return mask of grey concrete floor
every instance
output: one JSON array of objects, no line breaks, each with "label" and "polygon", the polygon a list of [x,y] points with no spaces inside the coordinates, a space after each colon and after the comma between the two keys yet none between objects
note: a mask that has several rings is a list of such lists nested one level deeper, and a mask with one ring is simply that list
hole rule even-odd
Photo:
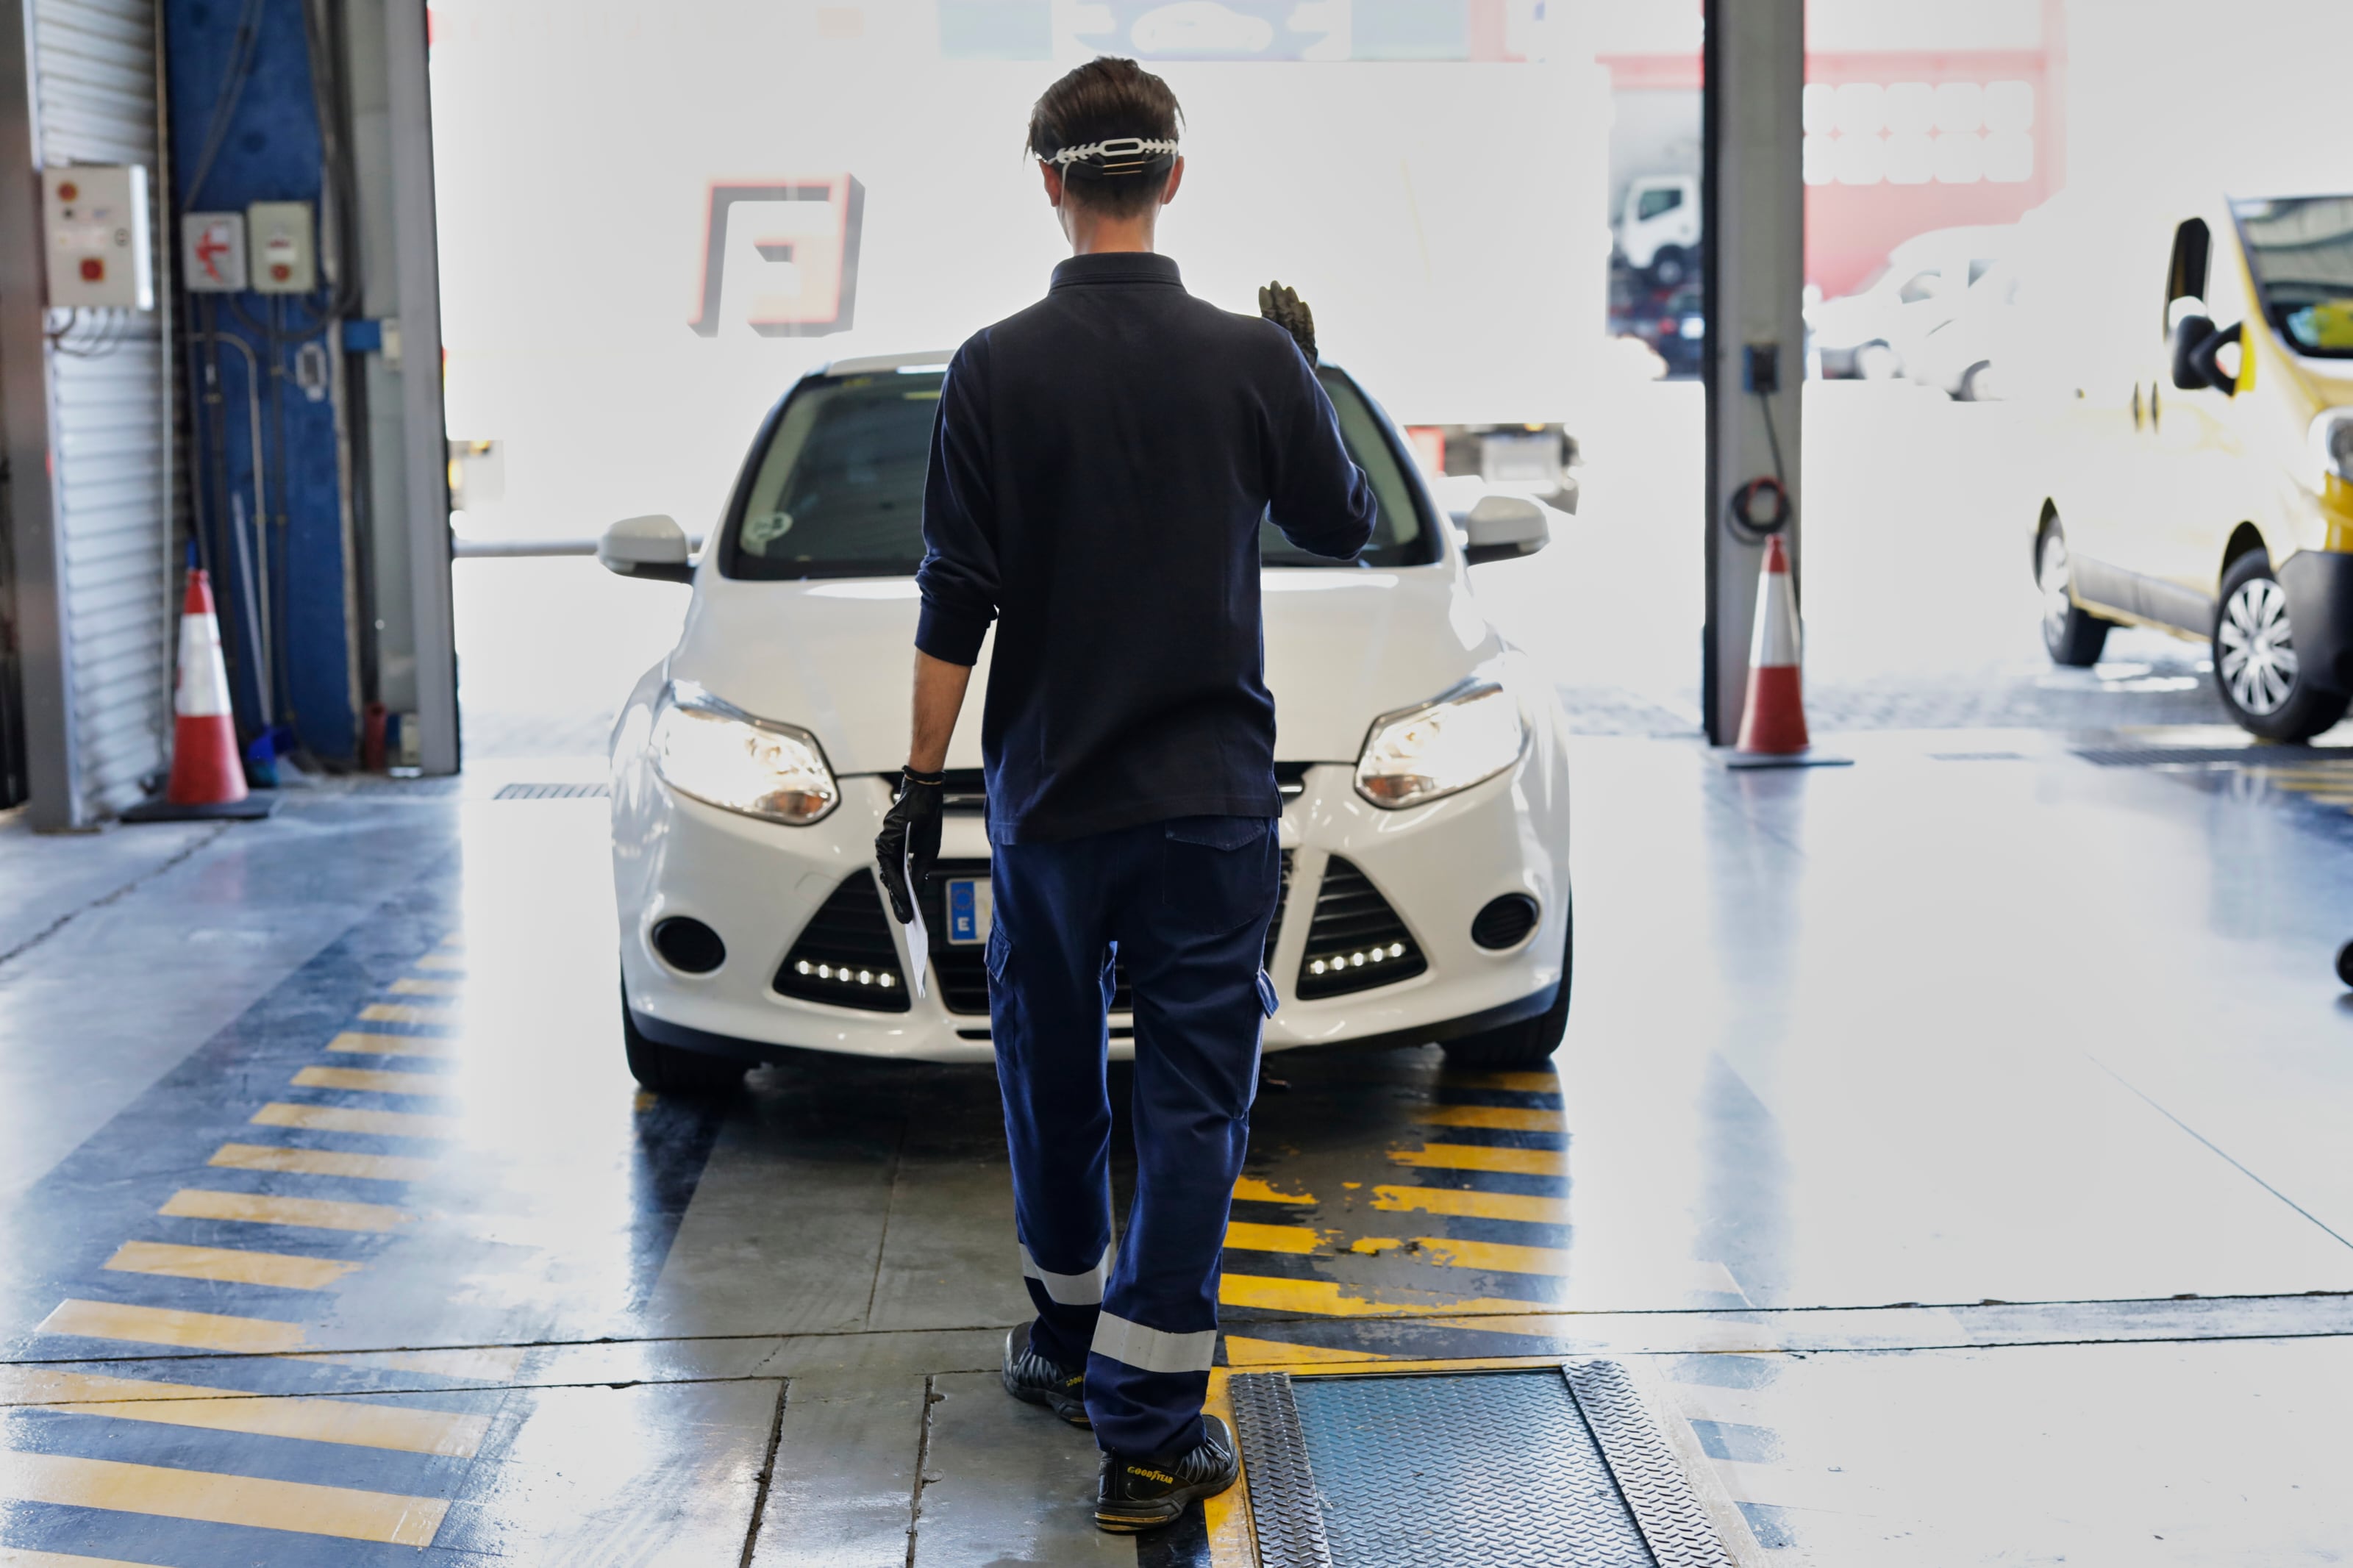
[{"label": "grey concrete floor", "polygon": [[[1224,1359],[1235,1368],[1609,1354],[1637,1365],[1734,1514],[1744,1561],[1831,1565],[2341,1562],[2353,1521],[2340,1473],[2353,1342],[2353,1018],[2329,968],[2353,921],[2353,789],[2334,768],[2095,766],[2051,731],[1841,735],[1852,770],[1735,776],[1679,740],[1594,737],[1577,744],[1577,999],[1556,1076],[1451,1074],[1433,1048],[1276,1058],[1229,1240]],[[638,1092],[620,1064],[601,801],[493,799],[502,781],[584,776],[580,760],[487,767],[457,789],[329,788],[292,799],[270,823],[50,840],[0,833],[0,1563],[217,1565],[462,1562],[858,1565],[1247,1562],[1208,1519],[1139,1546],[1092,1531],[1087,1440],[996,1389],[1002,1330],[1022,1315],[993,1081],[987,1072],[810,1058],[757,1071],[730,1104],[670,1103]]]}]

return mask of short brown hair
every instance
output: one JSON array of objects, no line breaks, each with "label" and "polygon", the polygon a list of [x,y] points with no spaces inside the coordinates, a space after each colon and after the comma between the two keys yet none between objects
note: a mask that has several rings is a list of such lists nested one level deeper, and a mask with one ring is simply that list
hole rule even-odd
[{"label": "short brown hair", "polygon": [[[1182,109],[1166,82],[1131,59],[1105,56],[1074,68],[1052,84],[1036,102],[1028,127],[1027,150],[1044,160],[1061,149],[1124,136],[1175,142],[1182,121]],[[1166,165],[1151,165],[1137,174],[1103,175],[1081,162],[1065,168],[1070,194],[1089,206],[1115,216],[1134,216],[1157,199],[1166,184]]]}]

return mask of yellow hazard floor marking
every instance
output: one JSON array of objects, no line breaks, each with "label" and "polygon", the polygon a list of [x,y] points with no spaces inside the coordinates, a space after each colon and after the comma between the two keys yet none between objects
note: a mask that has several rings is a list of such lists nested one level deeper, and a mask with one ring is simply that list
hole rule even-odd
[{"label": "yellow hazard floor marking", "polygon": [[1532,1175],[1567,1175],[1567,1155],[1559,1151],[1437,1143],[1417,1150],[1391,1150],[1388,1157],[1394,1163],[1411,1167],[1463,1170]]},{"label": "yellow hazard floor marking", "polygon": [[68,1413],[466,1458],[477,1453],[490,1425],[490,1416],[416,1408],[371,1400],[257,1395],[237,1390],[31,1368],[0,1368],[0,1403],[57,1408]]},{"label": "yellow hazard floor marking", "polygon": [[415,1182],[426,1180],[439,1168],[436,1161],[423,1158],[232,1143],[224,1145],[207,1163],[216,1167],[372,1180]]},{"label": "yellow hazard floor marking", "polygon": [[1414,1113],[1415,1121],[1445,1126],[1527,1131],[1558,1132],[1566,1131],[1563,1114],[1556,1110],[1514,1107],[1450,1105],[1430,1108]]},{"label": "yellow hazard floor marking", "polygon": [[306,1330],[299,1323],[151,1307],[68,1299],[37,1325],[37,1332],[239,1353],[280,1353],[301,1350],[306,1343]]},{"label": "yellow hazard floor marking", "polygon": [[378,1003],[364,1005],[357,1016],[361,1021],[416,1025],[444,1025],[457,1023],[459,1015],[456,1009],[401,1004]]},{"label": "yellow hazard floor marking", "polygon": [[109,1270],[311,1290],[326,1289],[363,1266],[357,1263],[284,1254],[195,1247],[144,1241],[125,1242],[102,1267]]},{"label": "yellow hazard floor marking", "polygon": [[1370,1207],[1378,1211],[1410,1212],[1509,1221],[1561,1225],[1569,1223],[1567,1202],[1558,1197],[1403,1185],[1381,1184],[1374,1187]]},{"label": "yellow hazard floor marking", "polygon": [[429,971],[461,971],[466,967],[465,959],[461,954],[435,952],[423,955],[415,962],[415,968]]},{"label": "yellow hazard floor marking", "polygon": [[1302,1254],[1314,1252],[1321,1239],[1317,1231],[1305,1227],[1265,1225],[1236,1221],[1229,1223],[1224,1245],[1228,1248],[1253,1251]]},{"label": "yellow hazard floor marking", "polygon": [[419,1547],[429,1546],[449,1505],[443,1500],[365,1491],[359,1489],[44,1454],[0,1451],[0,1495],[56,1506],[85,1508]]},{"label": "yellow hazard floor marking", "polygon": [[389,1205],[185,1188],[175,1194],[157,1213],[169,1216],[376,1233],[394,1231],[416,1216]]},{"label": "yellow hazard floor marking", "polygon": [[1382,1362],[1394,1358],[1364,1351],[1285,1343],[1229,1335],[1224,1339],[1228,1363],[1236,1367],[1279,1364]]},{"label": "yellow hazard floor marking", "polygon": [[324,1066],[311,1066],[301,1068],[291,1080],[293,1086],[412,1095],[446,1096],[457,1093],[453,1079],[442,1074],[365,1069]]},{"label": "yellow hazard floor marking", "polygon": [[452,980],[402,977],[393,981],[388,988],[395,994],[442,997],[456,997],[463,994],[463,983]]},{"label": "yellow hazard floor marking", "polygon": [[1426,1316],[1433,1314],[1530,1313],[1546,1311],[1546,1303],[1503,1299],[1462,1298],[1434,1292],[1388,1289],[1314,1279],[1294,1279],[1227,1273],[1222,1278],[1219,1300],[1225,1305],[1321,1316]]},{"label": "yellow hazard floor marking", "polygon": [[1415,1250],[1407,1255],[1414,1261],[1445,1267],[1500,1272],[1566,1277],[1569,1270],[1569,1252],[1564,1249],[1440,1237],[1418,1237],[1410,1245]]},{"label": "yellow hazard floor marking", "polygon": [[367,1370],[409,1372],[473,1383],[501,1383],[513,1377],[520,1369],[526,1353],[522,1348],[492,1346],[442,1350],[395,1352],[312,1352],[288,1358]]},{"label": "yellow hazard floor marking", "polygon": [[1283,1193],[1270,1183],[1255,1178],[1246,1176],[1237,1179],[1232,1195],[1236,1200],[1263,1202],[1298,1205],[1314,1205],[1316,1200],[1311,1193]]},{"label": "yellow hazard floor marking", "polygon": [[1528,1093],[1558,1094],[1562,1089],[1556,1073],[1552,1071],[1499,1071],[1476,1073],[1446,1073],[1439,1079],[1439,1087],[1492,1089]]},{"label": "yellow hazard floor marking", "polygon": [[418,1138],[455,1138],[460,1124],[457,1118],[413,1113],[272,1102],[262,1107],[250,1120],[253,1124],[301,1128],[314,1131]]},{"label": "yellow hazard floor marking", "polygon": [[337,1034],[326,1047],[330,1052],[437,1058],[459,1055],[459,1042],[446,1038],[392,1035],[358,1031],[348,1031]]}]

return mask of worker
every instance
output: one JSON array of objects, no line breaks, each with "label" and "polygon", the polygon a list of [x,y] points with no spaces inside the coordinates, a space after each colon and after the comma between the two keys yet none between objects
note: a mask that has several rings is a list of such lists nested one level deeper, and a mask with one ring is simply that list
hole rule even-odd
[{"label": "worker", "polygon": [[[1201,1410],[1217,1339],[1219,1265],[1232,1189],[1242,1168],[1264,1019],[1276,1001],[1261,963],[1280,881],[1274,704],[1263,676],[1259,540],[1267,518],[1299,550],[1345,562],[1369,541],[1377,506],[1313,370],[1313,319],[1290,289],[1261,291],[1261,318],[1228,313],[1188,294],[1174,260],[1155,252],[1156,220],[1181,186],[1180,109],[1167,85],[1130,60],[1100,58],[1064,75],[1034,105],[1026,142],[1072,255],[1056,267],[1045,300],[966,340],[942,383],[924,493],[912,749],[876,852],[893,915],[907,924],[937,854],[948,742],[992,621],[997,635],[981,730],[994,913],[986,952],[994,1047],[1008,1129],[1020,1265],[1037,1317],[1008,1333],[1001,1373],[1008,1393],[1092,1429],[1102,1453],[1094,1518],[1105,1531],[1150,1531],[1231,1485],[1240,1464],[1231,1430]],[[1114,1247],[1106,1063],[1114,949],[1134,990],[1135,1198]]]}]

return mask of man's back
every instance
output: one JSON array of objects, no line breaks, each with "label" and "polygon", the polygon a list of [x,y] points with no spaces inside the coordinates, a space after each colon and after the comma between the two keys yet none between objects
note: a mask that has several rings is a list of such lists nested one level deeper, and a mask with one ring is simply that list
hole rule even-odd
[{"label": "man's back", "polygon": [[924,623],[918,646],[951,662],[970,662],[992,611],[1000,619],[982,738],[989,772],[991,834],[1001,841],[1057,839],[1180,816],[1279,816],[1273,776],[1274,710],[1263,680],[1259,594],[1259,524],[1267,513],[1300,548],[1343,560],[1362,549],[1376,518],[1370,489],[1345,453],[1330,405],[1290,336],[1267,321],[1227,313],[1185,293],[1175,263],[1154,254],[1115,252],[1075,258],[1060,267],[1046,300],[974,336],[956,355],[944,384],[925,499]]}]

